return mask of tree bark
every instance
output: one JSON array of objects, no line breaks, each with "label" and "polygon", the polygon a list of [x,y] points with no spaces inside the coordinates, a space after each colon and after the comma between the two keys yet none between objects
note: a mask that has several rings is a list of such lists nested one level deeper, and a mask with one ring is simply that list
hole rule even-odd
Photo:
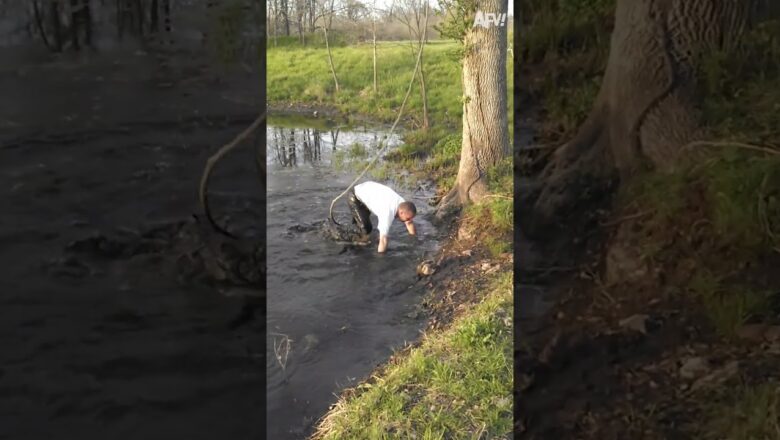
[{"label": "tree bark", "polygon": [[305,47],[305,5],[305,0],[296,0],[296,10],[297,16],[299,37],[301,45]]},{"label": "tree bark", "polygon": [[[427,130],[430,126],[429,115],[427,103],[427,98],[425,78],[423,57],[425,56],[421,53],[420,56],[420,78],[419,76],[421,98],[423,107],[423,120],[422,129]],[[425,32],[423,29],[423,37],[420,43],[423,47],[426,43]]]},{"label": "tree bark", "polygon": [[61,52],[63,49],[62,32],[62,28],[60,20],[59,0],[53,0],[50,4],[50,11],[52,18],[52,24],[54,35],[54,45],[56,52]]},{"label": "tree bark", "polygon": [[173,44],[172,36],[171,31],[172,33],[171,11],[170,4],[170,0],[162,0],[162,9],[164,25],[168,44]]},{"label": "tree bark", "polygon": [[150,32],[155,33],[159,32],[159,18],[158,14],[159,10],[158,0],[152,0],[150,4]]},{"label": "tree bark", "polygon": [[[440,203],[437,215],[442,216],[449,212],[451,208],[472,202],[479,202],[488,192],[486,171],[509,154],[507,103],[506,59],[507,31],[505,26],[474,27],[467,30],[464,38],[465,54],[463,59],[462,80],[463,91],[462,146],[459,169],[454,187]],[[500,0],[477,0],[476,10],[500,13],[507,13],[507,2]]]},{"label": "tree bark", "polygon": [[71,20],[71,37],[73,49],[76,51],[80,50],[79,38],[80,16],[79,18],[80,12],[78,2],[78,0],[70,0],[71,14],[70,12]]},{"label": "tree bark", "polygon": [[137,21],[136,26],[137,32],[139,37],[143,37],[144,27],[144,11],[142,3],[142,0],[135,0],[134,4],[135,6],[135,17]]},{"label": "tree bark", "polygon": [[46,33],[45,28],[43,24],[37,0],[32,1],[33,6],[35,21],[36,19],[36,24],[42,39],[46,47],[50,50],[54,49],[48,40]]},{"label": "tree bark", "polygon": [[93,28],[93,24],[91,7],[90,0],[84,0],[82,12],[82,17],[84,28],[85,36],[84,34],[85,44],[89,47],[93,47],[92,40]]},{"label": "tree bark", "polygon": [[285,35],[288,36],[290,35],[290,25],[288,11],[288,0],[281,0],[281,11],[284,25]]},{"label": "tree bark", "polygon": [[309,18],[309,29],[310,33],[314,33],[315,32],[316,10],[316,0],[310,0],[309,5],[310,3]]},{"label": "tree bark", "polygon": [[124,0],[116,0],[116,22],[118,39],[121,41],[124,31],[124,15],[123,11],[124,5]]},{"label": "tree bark", "polygon": [[628,180],[637,170],[649,168],[664,171],[672,170],[680,159],[680,147],[702,136],[699,124],[694,93],[696,64],[700,56],[715,49],[728,49],[731,43],[739,40],[746,27],[750,9],[750,0],[618,0],[609,56],[601,87],[589,116],[572,139],[557,150],[542,174],[541,187],[526,196],[526,203],[533,206],[525,227],[528,233],[538,235],[588,203],[612,192],[616,184]]},{"label": "tree bark", "polygon": [[377,70],[377,53],[376,30],[376,21],[372,17],[372,29],[373,51],[373,91],[375,95],[378,91]]}]

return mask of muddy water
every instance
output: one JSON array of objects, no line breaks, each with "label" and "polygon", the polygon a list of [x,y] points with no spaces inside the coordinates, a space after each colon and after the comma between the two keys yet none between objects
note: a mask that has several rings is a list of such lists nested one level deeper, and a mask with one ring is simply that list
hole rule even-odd
[{"label": "muddy water", "polygon": [[[436,250],[435,231],[428,219],[430,209],[426,202],[431,193],[419,190],[396,188],[405,199],[414,201],[418,208],[417,229],[420,241],[408,235],[400,222],[393,223],[389,250],[384,256],[376,253],[376,231],[371,246],[344,250],[344,245],[328,241],[316,232],[297,232],[288,230],[293,225],[315,223],[326,218],[331,200],[348,186],[357,173],[337,169],[338,156],[356,142],[368,146],[368,153],[372,155],[376,139],[385,133],[380,129],[342,129],[305,127],[283,128],[272,120],[267,132],[268,199],[267,204],[268,237],[267,320],[268,439],[301,439],[335,399],[334,394],[344,387],[352,386],[386,358],[394,348],[416,338],[423,323],[417,318],[420,295],[410,287],[416,281],[415,266],[426,252],[431,253]],[[347,221],[346,200],[336,206],[342,220]],[[274,351],[286,338],[291,340],[288,357],[284,358],[285,347]]]},{"label": "muddy water", "polygon": [[[0,439],[78,438],[82,439],[263,438],[264,430],[257,417],[264,404],[261,323],[250,323],[234,330],[228,325],[243,308],[239,298],[225,296],[215,286],[182,276],[176,265],[180,252],[164,245],[156,250],[118,254],[70,251],[69,244],[94,236],[136,237],[158,226],[175,229],[198,211],[196,190],[202,166],[216,147],[229,141],[257,115],[257,72],[225,76],[219,85],[209,84],[205,64],[195,53],[169,54],[169,60],[133,53],[97,55],[88,63],[61,57],[35,64],[3,64],[0,75],[0,267]],[[244,146],[220,164],[215,176],[214,199],[220,220],[228,213],[263,210],[263,191],[256,176],[251,146]]]}]

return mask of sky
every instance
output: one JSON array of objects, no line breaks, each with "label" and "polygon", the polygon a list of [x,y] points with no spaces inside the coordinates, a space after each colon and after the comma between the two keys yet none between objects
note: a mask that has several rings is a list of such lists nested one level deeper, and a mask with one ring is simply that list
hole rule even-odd
[{"label": "sky", "polygon": [[[377,6],[384,9],[389,9],[393,2],[393,0],[377,0]],[[508,0],[508,16],[514,16],[514,9],[513,5],[515,0]],[[364,0],[364,3],[370,4],[373,2],[370,0]],[[431,0],[431,4],[437,4],[436,0]],[[485,12],[490,12],[489,10]]]}]

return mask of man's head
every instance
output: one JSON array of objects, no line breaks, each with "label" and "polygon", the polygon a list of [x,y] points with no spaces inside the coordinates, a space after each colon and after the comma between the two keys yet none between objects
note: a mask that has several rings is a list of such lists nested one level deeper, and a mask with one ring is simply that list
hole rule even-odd
[{"label": "man's head", "polygon": [[400,203],[398,207],[397,216],[402,222],[406,222],[410,221],[415,217],[416,213],[416,206],[411,202],[405,201]]}]

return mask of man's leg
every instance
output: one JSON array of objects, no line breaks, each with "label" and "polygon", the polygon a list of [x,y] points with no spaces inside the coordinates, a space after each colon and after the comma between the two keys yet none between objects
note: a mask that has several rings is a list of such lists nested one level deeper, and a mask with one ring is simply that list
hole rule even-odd
[{"label": "man's leg", "polygon": [[359,199],[358,200],[353,190],[348,199],[348,204],[353,216],[353,223],[356,224],[363,234],[370,234],[373,228],[370,219],[370,211]]}]

